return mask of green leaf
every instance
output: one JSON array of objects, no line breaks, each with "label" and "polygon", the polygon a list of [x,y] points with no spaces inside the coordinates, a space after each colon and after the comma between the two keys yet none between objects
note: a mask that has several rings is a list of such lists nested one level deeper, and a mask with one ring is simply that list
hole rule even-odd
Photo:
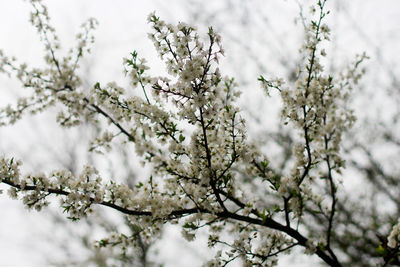
[{"label": "green leaf", "polygon": [[261,164],[264,169],[264,170],[268,167],[269,163],[266,159],[265,161],[262,161]]},{"label": "green leaf", "polygon": [[281,209],[279,205],[275,205],[274,207],[274,211],[277,212],[281,211]]},{"label": "green leaf", "polygon": [[196,225],[192,222],[188,223],[190,222],[186,222],[183,226],[183,228],[193,229],[193,230],[197,229]]},{"label": "green leaf", "polygon": [[386,253],[386,249],[381,245],[379,245],[376,249],[377,252],[381,255],[385,255]]},{"label": "green leaf", "polygon": [[264,208],[262,212],[260,215],[260,216],[264,222],[265,221],[266,221],[267,218],[266,211]]},{"label": "green leaf", "polygon": [[105,240],[101,240],[99,241],[98,242],[98,243],[100,247],[104,247],[109,243]]}]

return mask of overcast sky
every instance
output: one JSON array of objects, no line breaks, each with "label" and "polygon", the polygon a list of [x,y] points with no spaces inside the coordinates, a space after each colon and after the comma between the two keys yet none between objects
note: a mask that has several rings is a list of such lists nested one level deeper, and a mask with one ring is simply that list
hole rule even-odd
[{"label": "overcast sky", "polygon": [[[68,49],[73,43],[75,33],[79,30],[79,26],[89,17],[96,17],[100,23],[96,35],[96,43],[92,54],[85,63],[90,70],[93,81],[106,82],[116,80],[122,84],[126,83],[122,70],[122,59],[135,49],[144,57],[148,58],[157,71],[161,67],[151,43],[146,37],[149,27],[146,23],[147,15],[154,10],[164,19],[174,23],[178,21],[201,22],[199,28],[204,30],[207,25],[215,23],[216,28],[221,30],[223,39],[226,43],[227,51],[224,63],[228,74],[237,77],[245,91],[257,86],[256,77],[263,72],[276,72],[278,76],[286,74],[282,60],[295,59],[301,36],[301,26],[293,24],[299,10],[296,0],[279,1],[273,0],[255,1],[248,0],[244,5],[240,0],[222,1],[212,1],[196,0],[192,1],[176,0],[167,1],[157,0],[152,1],[102,0],[55,0],[43,2],[48,5],[50,16],[60,38],[63,48]],[[330,1],[332,6],[339,10],[338,16],[332,15],[330,22],[338,28],[332,28],[338,61],[347,60],[351,55],[365,51],[372,57],[370,70],[383,80],[385,75],[389,70],[399,73],[400,21],[400,0],[359,0],[343,1]],[[25,211],[20,202],[10,200],[4,193],[0,198],[0,266],[43,266],[45,258],[42,253],[61,252],[45,245],[47,239],[41,237],[41,233],[45,232],[50,223],[38,213]],[[22,62],[28,62],[31,66],[43,64],[42,57],[43,47],[34,29],[29,24],[28,19],[31,6],[24,0],[0,0],[0,47],[8,56],[15,56]],[[0,128],[0,154],[27,157],[25,147],[34,147],[36,135],[26,130],[28,121],[6,129]],[[0,105],[13,100],[20,93],[18,84],[4,75],[0,75]],[[174,262],[170,254],[164,256],[169,262],[165,266],[188,266],[188,261]],[[240,49],[251,49],[255,51],[254,58],[243,59]],[[254,98],[255,89],[243,97],[248,101]],[[57,143],[57,133],[48,138]],[[175,231],[169,234],[169,239],[180,232]],[[231,13],[223,13],[229,7]],[[258,103],[252,107],[257,111]],[[196,8],[202,12],[193,12]],[[224,2],[231,2],[231,7]],[[249,46],[242,47],[247,42]],[[7,188],[1,184],[0,188]],[[255,111],[249,108],[249,112]],[[202,257],[201,251],[198,257]]]}]

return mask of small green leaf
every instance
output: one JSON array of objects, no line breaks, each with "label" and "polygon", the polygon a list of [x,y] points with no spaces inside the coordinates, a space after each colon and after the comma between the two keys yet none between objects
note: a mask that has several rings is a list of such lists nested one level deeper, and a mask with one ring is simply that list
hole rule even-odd
[{"label": "small green leaf", "polygon": [[195,224],[192,222],[188,223],[190,222],[186,222],[183,226],[183,228],[193,229],[193,230],[197,228]]},{"label": "small green leaf", "polygon": [[265,220],[266,222],[267,216],[266,215],[266,211],[264,208],[262,212],[260,215],[260,216],[264,222]]},{"label": "small green leaf", "polygon": [[381,255],[385,255],[386,253],[386,252],[385,248],[381,245],[379,245],[376,249],[377,252]]}]

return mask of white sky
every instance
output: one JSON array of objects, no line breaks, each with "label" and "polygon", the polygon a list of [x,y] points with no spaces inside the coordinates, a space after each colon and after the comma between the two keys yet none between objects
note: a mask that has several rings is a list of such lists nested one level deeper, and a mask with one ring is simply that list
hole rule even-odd
[{"label": "white sky", "polygon": [[[48,6],[50,15],[58,32],[62,45],[67,44],[64,48],[69,48],[80,24],[88,17],[96,17],[100,23],[96,35],[96,42],[90,66],[92,74],[101,82],[116,80],[123,84],[122,58],[135,49],[154,64],[156,70],[160,68],[160,64],[155,62],[157,58],[150,41],[146,37],[149,28],[146,22],[147,15],[154,10],[163,18],[171,22],[184,21],[195,21],[196,18],[184,12],[187,2],[182,0],[162,1],[92,0],[44,1]],[[286,55],[289,60],[295,55],[296,49],[285,52],[286,48],[297,46],[301,31],[290,34],[301,25],[294,26],[292,22],[297,11],[296,1],[264,1],[261,6],[259,1],[249,1],[251,5],[258,6],[261,14],[267,14],[269,28],[254,27],[251,23],[262,23],[258,16],[251,16],[254,8],[247,12],[241,8],[239,0],[232,1],[235,13],[231,16],[224,14],[222,9],[207,20],[209,24],[217,23],[223,34],[223,40],[227,40],[227,53],[223,63],[227,66],[227,73],[239,77],[239,82],[247,84],[246,90],[257,86],[256,79],[259,74],[260,68],[251,64],[252,60],[244,60],[239,48],[231,38],[246,37],[251,48],[260,50],[259,55],[266,70],[275,71],[281,75],[285,72],[275,54]],[[399,56],[397,51],[400,46],[400,2],[396,0],[375,1],[371,0],[354,0],[350,1],[332,1],[332,4],[340,7],[341,13],[330,20],[338,27],[332,30],[339,59],[347,59],[352,54],[367,51],[371,57],[372,72],[382,75],[386,68],[391,68],[399,74]],[[35,212],[25,212],[20,202],[10,200],[4,193],[0,198],[0,266],[43,266],[45,257],[40,252],[52,253],[52,248],[44,246],[45,240],[41,240],[40,232],[45,232],[48,222]],[[15,56],[20,60],[33,64],[42,64],[41,55],[43,50],[38,37],[28,22],[30,7],[27,2],[20,0],[0,0],[0,48],[8,55]],[[36,134],[26,131],[26,122],[7,129],[0,128],[0,154],[11,154],[15,146],[31,147]],[[18,88],[16,83],[0,74],[0,104],[3,105],[15,96],[14,88]],[[199,1],[193,1],[202,10],[204,17],[219,6],[216,1]],[[174,264],[170,253],[164,256],[170,260],[169,266],[188,266],[188,260]],[[248,30],[236,29],[239,20],[248,20]],[[15,154],[26,157],[26,150],[15,147]],[[244,96],[247,102],[254,98],[254,92],[261,93],[255,91]],[[381,50],[381,59],[376,57],[376,48]],[[57,143],[57,133],[48,137]],[[255,103],[252,109],[257,110],[261,104]],[[245,65],[248,72],[242,73]],[[177,235],[173,230],[169,235]],[[259,40],[265,40],[261,46]]]}]

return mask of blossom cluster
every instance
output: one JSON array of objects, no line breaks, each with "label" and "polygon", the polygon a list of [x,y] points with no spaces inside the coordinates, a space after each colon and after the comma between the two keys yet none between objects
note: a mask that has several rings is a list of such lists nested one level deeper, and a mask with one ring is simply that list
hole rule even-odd
[{"label": "blossom cluster", "polygon": [[77,46],[71,49],[66,56],[60,58],[58,54],[60,50],[59,40],[54,28],[50,25],[50,20],[47,9],[39,0],[31,1],[33,9],[30,20],[32,24],[36,29],[40,36],[45,46],[45,52],[44,59],[47,67],[42,68],[29,68],[26,63],[17,64],[16,59],[5,56],[3,52],[0,52],[0,71],[10,74],[15,74],[25,88],[29,88],[33,93],[26,97],[21,97],[15,106],[10,105],[0,110],[0,125],[12,124],[21,118],[22,114],[27,112],[34,113],[40,112],[57,103],[62,103],[66,110],[59,112],[58,119],[59,123],[63,126],[70,126],[79,124],[84,116],[89,118],[91,113],[86,109],[87,101],[81,87],[81,79],[76,72],[79,67],[79,61],[85,54],[90,52],[90,44],[94,42],[94,37],[92,33],[98,22],[92,18],[81,25],[82,31],[76,35]]},{"label": "blossom cluster", "polygon": [[400,222],[393,226],[393,227],[390,233],[388,238],[388,242],[387,245],[392,248],[396,248],[397,247],[399,243],[400,229]]},{"label": "blossom cluster", "polygon": [[358,64],[365,59],[365,55],[359,56],[346,73],[340,74],[338,78],[325,74],[320,58],[326,56],[326,52],[322,47],[321,42],[329,40],[330,32],[329,28],[322,20],[330,13],[323,11],[326,1],[318,1],[317,6],[312,8],[313,13],[319,13],[316,19],[306,27],[307,35],[306,41],[302,48],[304,54],[307,59],[306,63],[302,68],[294,85],[286,87],[282,79],[269,80],[260,75],[259,80],[268,94],[272,88],[279,91],[283,103],[282,116],[285,124],[291,124],[299,133],[293,148],[295,162],[287,176],[281,178],[278,193],[284,198],[289,199],[288,203],[292,206],[296,216],[301,216],[304,208],[303,201],[309,198],[320,210],[322,206],[322,197],[317,193],[313,192],[312,186],[316,177],[326,179],[330,185],[330,192],[332,199],[331,207],[326,207],[320,212],[334,214],[336,183],[333,177],[335,171],[339,175],[344,165],[344,161],[340,154],[341,142],[344,132],[351,127],[355,120],[355,117],[349,103],[352,88],[357,82],[362,72],[359,68]]}]

